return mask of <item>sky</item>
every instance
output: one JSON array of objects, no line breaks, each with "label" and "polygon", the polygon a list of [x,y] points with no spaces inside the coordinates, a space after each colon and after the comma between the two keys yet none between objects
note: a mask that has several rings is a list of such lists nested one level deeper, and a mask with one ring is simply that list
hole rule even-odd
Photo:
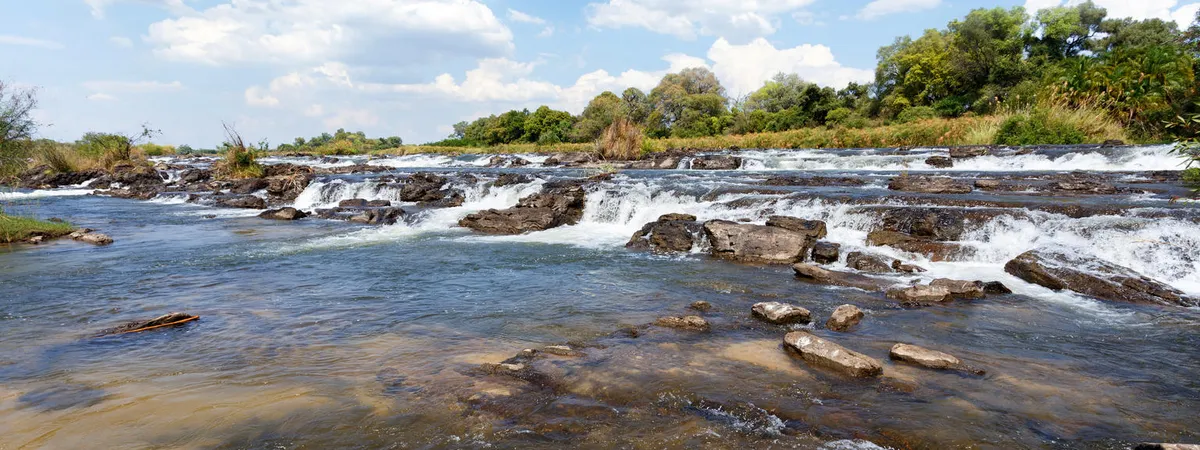
[{"label": "sky", "polygon": [[[598,93],[636,87],[649,92],[666,73],[703,65],[714,71],[732,97],[748,94],[777,72],[797,73],[807,80],[836,88],[873,78],[876,50],[903,35],[918,35],[925,29],[938,28],[976,8],[1023,6],[1030,10],[1073,3],[1077,0],[301,0],[0,0],[0,13],[7,19],[0,31],[0,80],[17,87],[38,89],[40,136],[70,142],[90,131],[138,133],[143,123],[162,132],[155,142],[212,149],[223,137],[222,122],[232,124],[249,141],[268,140],[272,145],[343,128],[376,136],[401,136],[408,144],[444,139],[454,123],[509,110],[547,105],[577,114]],[[1094,0],[1114,17],[1159,18],[1189,25],[1200,7],[1200,0]]]}]

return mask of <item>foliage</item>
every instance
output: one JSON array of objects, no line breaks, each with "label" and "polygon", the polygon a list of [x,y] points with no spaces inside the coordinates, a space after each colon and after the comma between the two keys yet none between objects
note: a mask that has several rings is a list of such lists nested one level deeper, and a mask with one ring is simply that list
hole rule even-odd
[{"label": "foliage", "polygon": [[334,134],[324,133],[309,139],[298,137],[291,144],[281,144],[276,147],[276,151],[285,152],[293,152],[312,153],[324,155],[353,155],[397,148],[403,145],[403,140],[399,137],[394,136],[385,138],[368,138],[363,131],[353,132],[348,132],[344,129],[338,129]]},{"label": "foliage", "polygon": [[74,226],[68,223],[43,221],[28,217],[6,215],[4,211],[0,211],[0,243],[24,242],[37,235],[57,237],[69,234],[74,231]]},{"label": "foliage", "polygon": [[644,137],[641,129],[630,120],[623,118],[618,118],[607,128],[603,132],[597,143],[597,149],[602,158],[608,160],[634,160],[643,158],[643,141]]},{"label": "foliage", "polygon": [[39,125],[33,118],[32,113],[38,104],[35,89],[23,89],[6,84],[0,80],[0,177],[10,176],[23,169],[29,146],[29,142]]},{"label": "foliage", "polygon": [[940,116],[934,108],[927,106],[915,106],[904,109],[897,117],[897,121],[901,123],[908,123],[923,120],[933,119]]},{"label": "foliage", "polygon": [[175,147],[168,145],[162,145],[151,143],[147,143],[136,147],[146,156],[158,156],[173,155],[177,153],[177,151]]},{"label": "foliage", "polygon": [[[233,179],[256,178],[263,177],[264,169],[262,165],[256,161],[255,149],[247,147],[242,137],[231,125],[223,124],[226,135],[226,140],[221,146],[225,153],[221,160],[214,167],[216,174],[222,178]],[[260,150],[265,151],[267,146],[265,142],[260,144]]]}]

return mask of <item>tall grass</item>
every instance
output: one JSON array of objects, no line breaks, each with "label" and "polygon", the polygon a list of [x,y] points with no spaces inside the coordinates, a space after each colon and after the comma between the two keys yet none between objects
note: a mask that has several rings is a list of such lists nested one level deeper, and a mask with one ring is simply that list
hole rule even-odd
[{"label": "tall grass", "polygon": [[629,120],[618,118],[608,127],[602,133],[596,145],[597,151],[604,160],[621,160],[626,161],[640,159],[644,156],[643,151],[643,145],[644,136],[641,128]]},{"label": "tall grass", "polygon": [[44,143],[37,146],[35,159],[38,164],[47,166],[52,170],[62,173],[71,173],[88,169],[92,164],[68,146],[48,143]]},{"label": "tall grass", "polygon": [[224,144],[225,154],[222,159],[215,165],[216,173],[219,177],[231,179],[258,178],[264,176],[264,167],[257,162],[254,150],[247,147],[241,135],[229,125],[225,124],[226,140]]}]

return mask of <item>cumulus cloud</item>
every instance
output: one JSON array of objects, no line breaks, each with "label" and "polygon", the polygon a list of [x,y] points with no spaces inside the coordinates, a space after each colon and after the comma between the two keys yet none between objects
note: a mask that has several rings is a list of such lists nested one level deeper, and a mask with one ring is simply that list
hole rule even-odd
[{"label": "cumulus cloud", "polygon": [[744,1],[736,0],[696,0],[685,2],[673,0],[608,0],[603,3],[590,3],[587,8],[587,18],[589,25],[599,28],[639,27],[655,32],[690,40],[700,35],[713,36],[717,35],[740,40],[773,34],[780,27],[777,15],[795,12],[811,4],[813,0]]},{"label": "cumulus cloud", "polygon": [[296,0],[285,2],[270,0],[229,0],[200,11],[196,10],[149,25],[147,40],[155,47],[155,54],[167,59],[221,65],[236,63],[312,64],[320,61],[360,59],[378,61],[383,54],[387,60],[409,63],[441,55],[492,56],[512,52],[512,32],[501,23],[487,6],[477,0],[358,0],[351,2],[336,0]]},{"label": "cumulus cloud", "polygon": [[[1185,28],[1194,22],[1196,13],[1200,8],[1200,2],[1186,3],[1182,4],[1177,0],[1094,0],[1095,4],[1106,9],[1110,18],[1120,18],[1127,17],[1137,20],[1141,20],[1153,18],[1176,22],[1180,27]],[[1025,8],[1032,13],[1038,10],[1058,6],[1073,6],[1084,2],[1080,0],[1026,0]]]},{"label": "cumulus cloud", "polygon": [[827,86],[841,88],[852,82],[863,82],[871,80],[874,75],[873,71],[846,67],[837,62],[830,48],[823,45],[804,44],[793,48],[778,49],[764,39],[760,38],[744,45],[734,45],[723,39],[718,39],[709,50],[707,56],[713,63],[712,69],[731,95],[744,95],[757,90],[764,82],[778,73],[796,73],[806,80]]},{"label": "cumulus cloud", "polygon": [[65,46],[57,42],[34,38],[11,35],[0,35],[0,45],[11,45],[35,47],[53,50],[59,50],[65,48]]},{"label": "cumulus cloud", "polygon": [[888,15],[905,12],[911,12],[936,8],[941,4],[941,0],[875,0],[869,3],[858,12],[857,17],[864,20],[871,20]]}]

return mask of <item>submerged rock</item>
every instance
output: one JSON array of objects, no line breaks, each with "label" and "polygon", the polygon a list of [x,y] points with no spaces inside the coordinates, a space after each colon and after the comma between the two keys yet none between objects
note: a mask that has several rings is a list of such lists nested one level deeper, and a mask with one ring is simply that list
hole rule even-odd
[{"label": "submerged rock", "polygon": [[814,244],[812,251],[812,258],[814,262],[822,264],[831,264],[838,261],[840,257],[840,244],[822,241]]},{"label": "submerged rock", "polygon": [[942,278],[931,281],[929,286],[946,288],[954,298],[961,299],[974,299],[983,298],[985,294],[981,283],[974,281],[953,280],[951,279]]},{"label": "submerged rock", "polygon": [[199,316],[192,315],[184,313],[171,313],[149,320],[128,322],[128,323],[115,327],[103,330],[96,334],[97,337],[129,333],[180,325],[193,321],[198,320]]},{"label": "submerged rock", "polygon": [[711,246],[711,252],[713,256],[737,261],[778,264],[787,264],[801,261],[815,240],[808,234],[778,227],[736,223],[722,220],[715,220],[704,223],[704,230]]},{"label": "submerged rock", "polygon": [[78,241],[94,245],[101,246],[112,244],[115,241],[107,235],[90,231],[82,233],[78,231],[71,234],[72,239]]},{"label": "submerged rock", "polygon": [[830,318],[826,323],[826,328],[835,331],[839,331],[843,332],[858,324],[864,316],[863,311],[854,305],[842,305],[835,309]]},{"label": "submerged rock", "polygon": [[790,332],[784,338],[784,344],[795,350],[809,364],[834,370],[843,374],[855,377],[874,377],[882,374],[882,366],[880,362],[868,356],[853,351],[804,331]]},{"label": "submerged rock", "polygon": [[958,181],[948,177],[914,176],[900,176],[892,179],[889,183],[888,188],[892,190],[911,192],[938,194],[963,194],[972,192],[973,186],[969,183]]},{"label": "submerged rock", "polygon": [[706,301],[697,301],[692,303],[689,307],[694,310],[702,312],[706,312],[712,309],[712,305]]},{"label": "submerged rock", "polygon": [[582,217],[586,193],[580,185],[563,185],[550,187],[541,193],[521,199],[515,207],[503,210],[488,210],[469,215],[459,221],[459,225],[482,233],[505,235],[520,234],[535,231],[541,231],[559,226],[576,224]]},{"label": "submerged rock", "polygon": [[260,197],[252,195],[221,195],[219,196],[213,196],[214,201],[217,206],[229,208],[256,209],[266,209],[267,205],[265,200]]},{"label": "submerged rock", "polygon": [[289,207],[265,211],[258,216],[264,219],[288,221],[301,219],[307,217],[306,213],[291,207]]},{"label": "submerged rock", "polygon": [[870,291],[880,291],[888,282],[880,280],[867,276],[859,274],[827,270],[821,267],[812,264],[800,263],[793,265],[793,269],[797,277],[803,279],[823,284],[857,288]]},{"label": "submerged rock", "polygon": [[1023,253],[1006,264],[1005,271],[1023,280],[1055,290],[1069,290],[1104,300],[1140,304],[1150,304],[1174,306],[1198,306],[1198,301],[1167,285],[1144,276],[1130,269],[1090,256],[1059,248],[1040,248]]},{"label": "submerged rock", "polygon": [[710,327],[709,323],[704,319],[698,316],[685,316],[683,317],[674,316],[670,317],[665,317],[657,319],[654,324],[663,327],[681,329],[695,331],[707,331]]},{"label": "submerged rock", "polygon": [[752,305],[752,312],[755,316],[774,324],[811,323],[811,315],[809,310],[798,306],[776,302],[763,302]]},{"label": "submerged rock", "polygon": [[910,287],[889,289],[886,293],[886,297],[899,301],[902,306],[909,306],[911,307],[944,304],[953,300],[953,296],[949,289],[941,286],[919,285]]},{"label": "submerged rock", "polygon": [[860,252],[852,252],[847,255],[847,266],[856,270],[865,272],[882,273],[890,273],[894,272],[893,267],[883,258],[879,256]]},{"label": "submerged rock", "polygon": [[648,249],[660,252],[689,252],[695,246],[703,231],[703,225],[696,221],[696,216],[684,214],[668,214],[662,216],[655,222],[648,223],[631,238],[625,247],[635,249]]},{"label": "submerged rock", "polygon": [[725,155],[709,155],[707,156],[698,156],[693,159],[691,163],[691,169],[696,170],[735,170],[741,167],[742,163],[742,158]]},{"label": "submerged rock", "polygon": [[913,345],[898,343],[890,350],[889,357],[894,360],[907,362],[930,369],[966,371],[981,375],[985,372],[981,370],[970,368],[955,356],[942,352],[928,349]]}]

